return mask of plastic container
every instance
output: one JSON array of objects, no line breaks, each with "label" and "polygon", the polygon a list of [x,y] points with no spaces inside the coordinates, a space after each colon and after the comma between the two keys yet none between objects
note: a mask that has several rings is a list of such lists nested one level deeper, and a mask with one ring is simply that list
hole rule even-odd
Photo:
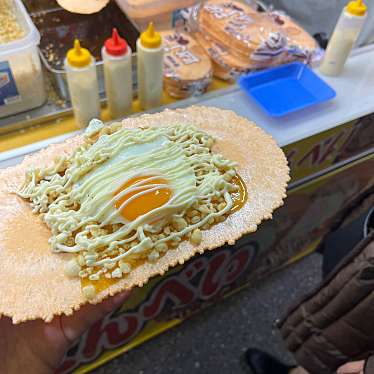
[{"label": "plastic container", "polygon": [[14,0],[15,14],[18,22],[25,32],[24,37],[8,43],[0,44],[0,118],[31,109],[42,105],[46,99],[46,93],[44,85],[43,74],[37,47],[40,41],[40,35],[33,23],[21,1],[22,0]]},{"label": "plastic container", "polygon": [[320,78],[305,64],[298,62],[293,63],[251,74],[241,77],[238,82],[242,90],[252,97],[257,104],[270,116],[277,117],[285,115],[298,110],[324,102],[333,98],[336,96],[336,92]]},{"label": "plastic container", "polygon": [[341,74],[344,68],[345,63],[359,35],[367,17],[367,8],[362,0],[355,0],[357,1],[352,1],[344,8],[329,42],[326,51],[323,61],[320,68],[320,73],[330,76],[337,76]]},{"label": "plastic container", "polygon": [[195,0],[116,0],[119,7],[123,10],[133,23],[137,27],[139,31],[144,31],[150,22],[153,22],[158,30],[166,30],[174,27],[177,25],[178,21],[182,19],[181,14],[182,10],[195,4],[199,1]]}]

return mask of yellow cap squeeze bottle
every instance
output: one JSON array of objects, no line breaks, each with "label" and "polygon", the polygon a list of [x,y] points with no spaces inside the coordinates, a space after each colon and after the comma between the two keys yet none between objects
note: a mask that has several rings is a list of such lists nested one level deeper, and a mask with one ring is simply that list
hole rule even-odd
[{"label": "yellow cap squeeze bottle", "polygon": [[138,92],[138,96],[140,103],[142,109],[148,109],[159,106],[161,105],[163,86],[163,61],[164,51],[160,34],[155,31],[153,23],[150,23],[146,31],[142,33],[137,41],[137,70]]},{"label": "yellow cap squeeze bottle", "polygon": [[327,47],[324,58],[320,67],[320,72],[325,75],[334,76],[340,75],[342,72],[346,61],[359,35],[367,17],[367,8],[363,1],[364,0],[355,0],[348,3],[344,9],[340,17],[333,33]]},{"label": "yellow cap squeeze bottle", "polygon": [[66,58],[64,62],[67,78],[70,97],[76,121],[79,126],[83,128],[87,126],[92,118],[100,118],[100,107],[98,81],[96,71],[95,59],[86,48],[81,47],[79,40],[74,40],[74,47],[68,51]]}]

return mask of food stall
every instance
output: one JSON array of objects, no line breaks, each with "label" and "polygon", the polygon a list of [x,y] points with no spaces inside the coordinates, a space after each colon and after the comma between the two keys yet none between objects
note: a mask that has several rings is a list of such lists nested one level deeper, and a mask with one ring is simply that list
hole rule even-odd
[{"label": "food stall", "polygon": [[[86,372],[168,329],[204,308],[238,291],[255,280],[299,259],[317,249],[325,234],[348,217],[352,206],[357,206],[371,198],[374,187],[374,80],[373,76],[374,44],[353,51],[342,74],[337,77],[322,76],[315,68],[315,72],[337,93],[333,100],[279,117],[268,116],[233,80],[213,79],[206,88],[190,97],[179,100],[167,93],[163,94],[161,106],[147,110],[148,113],[197,105],[211,106],[231,110],[257,124],[273,137],[286,154],[291,170],[291,180],[284,206],[275,212],[272,220],[263,223],[255,233],[243,237],[233,246],[228,245],[192,259],[155,278],[132,294],[120,310],[96,323],[68,352],[58,372],[65,373],[75,370],[79,373]],[[28,110],[21,109],[17,114],[3,115],[0,107],[0,168],[17,165],[26,156],[55,143],[61,142],[82,132],[74,120],[61,61],[70,45],[64,44],[64,37],[57,42],[44,37],[60,37],[61,33],[53,34],[52,30],[68,29],[67,35],[79,32],[77,28],[81,23],[72,17],[64,18],[62,8],[54,9],[55,15],[47,21],[41,15],[41,2],[31,1],[24,2],[42,36],[39,48],[43,65],[39,65],[35,52],[26,51],[33,63],[34,90],[38,90],[39,70],[43,67],[46,92],[32,94],[34,103],[26,104],[36,108]],[[132,8],[123,7],[129,18],[136,17],[133,23],[112,3],[87,21],[83,33],[93,36],[91,29],[97,24],[109,26],[102,33],[107,36],[116,22],[124,28],[119,31],[127,36],[129,44],[134,50],[136,38],[153,16],[151,7],[145,20],[136,13],[131,14]],[[105,94],[102,79],[102,63],[98,63],[100,97],[103,105],[102,117],[103,121],[112,121],[105,105]],[[139,100],[134,99],[131,116],[138,116],[141,111]],[[57,47],[62,52],[58,57],[52,50]],[[35,48],[38,35],[33,33]],[[27,67],[23,58],[19,65]],[[99,55],[99,50],[94,50],[92,54]],[[108,20],[111,14],[116,14],[113,19]],[[134,77],[134,92],[137,86]],[[217,122],[218,127],[226,124]]]}]

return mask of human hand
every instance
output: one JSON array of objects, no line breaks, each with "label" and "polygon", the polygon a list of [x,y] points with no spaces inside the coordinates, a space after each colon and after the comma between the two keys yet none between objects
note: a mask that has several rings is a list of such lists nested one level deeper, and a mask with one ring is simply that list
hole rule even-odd
[{"label": "human hand", "polygon": [[129,296],[129,292],[124,292],[106,300],[100,304],[96,305],[89,304],[84,306],[78,311],[71,316],[59,316],[53,319],[52,323],[46,323],[41,320],[30,321],[17,325],[13,325],[10,319],[5,317],[0,318],[0,373],[13,374],[17,373],[42,374],[51,374],[57,368],[70,344],[89,328],[92,324],[120,306],[125,300]]},{"label": "human hand", "polygon": [[363,359],[362,361],[352,362],[346,364],[342,366],[337,370],[337,374],[364,374],[365,362]]}]

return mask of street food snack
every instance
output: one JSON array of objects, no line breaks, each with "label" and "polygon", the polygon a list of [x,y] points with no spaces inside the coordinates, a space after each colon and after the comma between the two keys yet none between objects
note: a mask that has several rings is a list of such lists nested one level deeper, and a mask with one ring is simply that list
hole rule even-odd
[{"label": "street food snack", "polygon": [[224,80],[230,80],[253,69],[258,69],[259,65],[251,65],[247,58],[232,53],[228,47],[219,42],[215,41],[208,36],[198,32],[194,34],[196,40],[204,49],[211,59],[213,68],[214,76]]},{"label": "street food snack", "polygon": [[109,3],[109,0],[86,0],[82,1],[72,0],[56,0],[59,5],[66,10],[73,13],[86,14],[91,14],[99,12],[102,9]]},{"label": "street food snack", "polygon": [[230,111],[204,107],[190,108],[131,118],[106,126],[98,120],[92,121],[85,134],[52,146],[26,158],[20,165],[0,171],[0,315],[10,316],[15,323],[38,318],[50,321],[55,315],[70,314],[87,302],[96,303],[125,289],[143,286],[152,277],[164,273],[171,267],[182,264],[196,254],[228,244],[233,244],[243,235],[255,231],[262,220],[271,218],[273,210],[283,204],[289,173],[286,157],[272,138],[254,124]]},{"label": "street food snack", "polygon": [[320,59],[322,53],[315,40],[289,17],[282,13],[273,11],[260,13],[250,6],[236,1],[220,0],[209,0],[191,13],[191,27],[195,37],[213,60],[214,75],[224,79],[231,79],[243,73],[253,70],[279,65],[291,61],[299,60],[309,63],[314,63]]},{"label": "street food snack", "polygon": [[282,33],[286,36],[288,53],[285,57],[287,62],[288,61],[300,60],[312,64],[319,61],[322,57],[322,51],[319,47],[315,39],[289,16],[279,11],[273,11],[265,13],[280,27]]},{"label": "street food snack", "polygon": [[210,59],[204,50],[191,36],[186,33],[173,30],[170,30],[161,32],[165,51],[164,60],[164,86],[167,92],[172,96],[178,98],[185,98],[195,94],[200,94],[205,92],[212,79],[212,64]]}]

